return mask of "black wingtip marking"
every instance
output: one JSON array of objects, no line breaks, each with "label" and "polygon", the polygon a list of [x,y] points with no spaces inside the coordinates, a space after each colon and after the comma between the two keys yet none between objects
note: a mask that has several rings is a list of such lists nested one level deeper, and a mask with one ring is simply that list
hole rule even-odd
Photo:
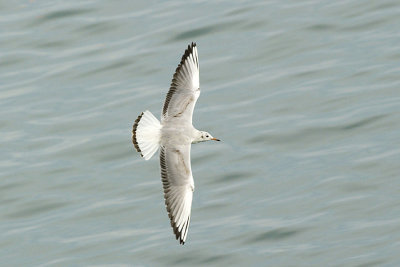
[{"label": "black wingtip marking", "polygon": [[137,142],[136,137],[136,131],[139,123],[144,113],[143,111],[137,118],[134,123],[133,125],[132,136],[132,142],[137,151],[138,152],[140,153],[143,158],[143,153],[142,155],[141,150]]},{"label": "black wingtip marking", "polygon": [[[178,66],[175,71],[170,87],[170,89],[167,94],[163,108],[163,115],[165,116],[167,112],[169,103],[172,97],[176,90],[176,85],[177,87],[176,80],[177,76],[181,69],[183,64],[184,64],[186,59],[193,53],[193,49],[196,47],[196,43],[194,42],[192,42],[192,43],[188,45],[188,47],[185,51]],[[195,58],[197,66],[198,68],[199,66],[198,60],[199,59]]]}]

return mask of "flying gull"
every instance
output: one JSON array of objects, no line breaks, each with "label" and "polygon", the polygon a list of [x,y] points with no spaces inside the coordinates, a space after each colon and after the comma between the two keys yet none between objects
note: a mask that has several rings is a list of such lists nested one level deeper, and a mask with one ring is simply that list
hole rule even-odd
[{"label": "flying gull", "polygon": [[136,149],[145,160],[149,160],[160,147],[160,157],[161,177],[163,185],[165,204],[176,239],[183,245],[186,241],[190,220],[192,199],[194,188],[194,182],[192,174],[190,156],[191,144],[210,140],[221,141],[207,132],[195,129],[192,124],[192,117],[195,104],[200,94],[199,73],[199,64],[196,43],[192,42],[185,51],[180,63],[176,69],[168,92],[165,100],[161,116],[161,122],[148,110],[141,113],[136,120],[133,126],[132,137],[132,141]]}]

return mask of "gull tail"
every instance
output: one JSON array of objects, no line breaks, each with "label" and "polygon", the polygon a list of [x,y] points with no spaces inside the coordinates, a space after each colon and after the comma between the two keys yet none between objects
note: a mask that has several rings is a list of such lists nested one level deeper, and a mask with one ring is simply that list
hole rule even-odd
[{"label": "gull tail", "polygon": [[141,113],[136,120],[133,126],[132,135],[132,141],[137,151],[141,153],[141,156],[145,158],[145,160],[149,160],[157,151],[160,145],[161,125],[159,121],[150,111],[146,110],[146,111]]}]

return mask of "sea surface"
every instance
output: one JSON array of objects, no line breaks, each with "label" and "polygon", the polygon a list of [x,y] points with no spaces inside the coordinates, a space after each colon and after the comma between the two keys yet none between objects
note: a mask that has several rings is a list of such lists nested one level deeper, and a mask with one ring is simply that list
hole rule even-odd
[{"label": "sea surface", "polygon": [[[0,266],[400,266],[400,2],[396,0],[378,1],[184,1],[58,1],[23,0],[0,2]],[[158,155],[145,162],[131,144],[132,123],[146,108],[158,117],[174,71],[184,51],[192,41],[197,43],[199,53],[201,94],[196,106],[193,121],[196,128],[207,131],[223,141],[196,144],[191,147],[192,169],[196,187],[187,242],[183,247],[175,240],[164,205]]]}]

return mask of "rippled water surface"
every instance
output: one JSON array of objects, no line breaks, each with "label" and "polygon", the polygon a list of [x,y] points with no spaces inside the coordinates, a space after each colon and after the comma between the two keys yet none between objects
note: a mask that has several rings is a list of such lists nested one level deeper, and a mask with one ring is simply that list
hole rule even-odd
[{"label": "rippled water surface", "polygon": [[[400,263],[400,62],[400,1],[218,1],[212,2],[150,1],[27,1],[1,1],[0,13],[0,266],[47,266],[156,265],[319,266],[393,266]],[[196,185],[188,241],[183,247],[174,238],[164,206],[157,156],[149,161],[142,160],[131,145],[131,127],[138,114],[147,109],[158,115],[175,69],[184,50],[191,41],[197,42],[200,57],[202,94],[195,108],[194,125],[209,132],[224,141],[192,145],[192,167]]]}]

